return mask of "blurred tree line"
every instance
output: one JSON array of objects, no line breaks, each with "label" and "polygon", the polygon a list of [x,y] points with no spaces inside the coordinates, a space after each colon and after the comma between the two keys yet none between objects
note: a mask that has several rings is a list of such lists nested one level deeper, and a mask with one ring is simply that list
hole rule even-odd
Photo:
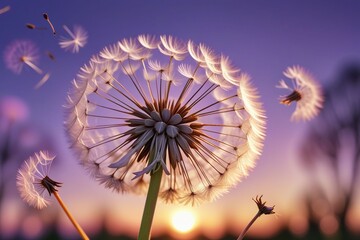
[{"label": "blurred tree line", "polygon": [[323,110],[320,114],[311,124],[311,126],[304,139],[300,153],[303,164],[308,172],[311,183],[307,192],[305,201],[307,207],[309,222],[309,231],[314,237],[309,236],[305,239],[320,239],[324,234],[333,235],[334,239],[359,239],[359,236],[355,237],[351,232],[348,222],[350,211],[354,209],[357,200],[356,195],[359,188],[360,140],[360,65],[354,63],[345,66],[330,84],[324,90],[325,101]]}]

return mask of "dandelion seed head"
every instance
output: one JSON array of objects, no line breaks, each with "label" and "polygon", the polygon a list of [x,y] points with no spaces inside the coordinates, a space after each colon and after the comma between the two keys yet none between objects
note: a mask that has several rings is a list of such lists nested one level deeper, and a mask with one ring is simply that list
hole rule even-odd
[{"label": "dandelion seed head", "polygon": [[[32,68],[31,64],[32,65],[35,65],[37,63],[39,56],[38,52],[38,48],[36,46],[32,41],[28,40],[16,40],[12,42],[6,47],[6,48],[4,52],[4,61],[7,68],[16,74],[20,74],[22,72],[24,65],[27,65]],[[38,70],[33,69],[36,71]]]},{"label": "dandelion seed head", "polygon": [[250,77],[234,67],[228,58],[217,54],[204,44],[196,45],[193,41],[183,42],[171,36],[162,36],[158,38],[148,35],[141,35],[137,38],[125,39],[105,48],[80,70],[69,93],[66,109],[67,115],[65,123],[71,148],[75,149],[81,162],[94,178],[106,187],[120,193],[129,192],[140,194],[146,193],[151,174],[157,171],[163,171],[159,197],[166,202],[171,203],[197,204],[216,199],[240,181],[254,165],[262,150],[265,133],[265,115],[256,90],[250,83]]},{"label": "dandelion seed head", "polygon": [[41,209],[47,206],[49,202],[48,198],[52,192],[57,191],[56,188],[60,186],[61,184],[50,179],[48,176],[53,159],[54,160],[55,156],[45,151],[41,151],[36,153],[24,162],[18,172],[17,177],[17,187],[20,193],[21,198],[31,206],[36,208]]},{"label": "dandelion seed head", "polygon": [[61,37],[59,41],[59,46],[67,51],[72,51],[70,52],[75,53],[79,52],[80,48],[84,47],[86,45],[88,37],[87,31],[85,31],[83,27],[76,25],[73,27],[73,31],[71,31],[65,24],[63,27],[66,32],[67,32],[68,36],[69,37]]},{"label": "dandelion seed head", "polygon": [[281,97],[280,103],[287,105],[289,105],[293,102],[296,102],[296,107],[291,117],[291,120],[298,121],[302,120],[305,121],[309,120],[315,117],[319,113],[324,101],[321,89],[319,85],[311,74],[303,68],[299,66],[293,66],[287,68],[284,72],[284,74],[289,80],[293,82],[293,86],[289,86],[284,80],[280,80],[279,85],[276,87],[290,90],[291,92],[289,95]]}]

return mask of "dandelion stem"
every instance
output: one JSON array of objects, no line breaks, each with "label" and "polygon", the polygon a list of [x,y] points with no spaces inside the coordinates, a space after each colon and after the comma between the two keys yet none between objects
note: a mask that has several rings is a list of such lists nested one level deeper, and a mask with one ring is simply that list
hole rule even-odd
[{"label": "dandelion stem", "polygon": [[42,70],[33,63],[31,61],[25,60],[24,61],[25,65],[26,64],[36,72],[39,74],[42,74],[43,72]]},{"label": "dandelion stem", "polygon": [[66,214],[76,229],[79,233],[83,240],[89,240],[89,238],[81,227],[74,218],[70,212],[67,208],[65,204],[62,200],[60,196],[57,191],[52,192],[52,193],[55,197]]},{"label": "dandelion stem", "polygon": [[162,168],[158,168],[151,176],[151,177],[149,185],[149,189],[148,191],[144,209],[141,224],[139,233],[138,238],[138,240],[148,240],[150,239],[151,229],[153,219],[156,205],[162,176],[163,173]]},{"label": "dandelion stem", "polygon": [[238,240],[242,240],[247,232],[255,221],[256,221],[258,217],[260,217],[263,213],[260,211],[258,211],[256,215],[253,218],[247,225],[243,230],[240,235],[237,239]]}]

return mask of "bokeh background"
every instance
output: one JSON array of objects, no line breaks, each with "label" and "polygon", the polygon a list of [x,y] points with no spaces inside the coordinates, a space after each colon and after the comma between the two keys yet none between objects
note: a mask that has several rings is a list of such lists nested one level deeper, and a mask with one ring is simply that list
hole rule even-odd
[{"label": "bokeh background", "polygon": [[[140,34],[169,34],[184,40],[191,39],[198,43],[203,42],[218,52],[229,56],[235,65],[251,75],[254,85],[258,88],[267,113],[267,135],[263,153],[255,168],[248,177],[216,202],[193,207],[160,204],[157,206],[152,235],[154,239],[234,239],[258,210],[251,199],[262,194],[269,205],[276,205],[276,215],[262,216],[250,230],[247,239],[358,239],[360,235],[360,193],[359,189],[360,129],[360,2],[355,0],[335,1],[256,1],[210,1],[206,0],[160,1],[117,1],[113,0],[95,1],[86,0],[70,1],[20,1],[0,0],[0,8],[9,6],[10,10],[0,14],[0,50],[2,54],[12,41],[22,39],[30,40],[36,44],[40,52],[39,67],[51,74],[49,80],[38,90],[33,89],[42,76],[25,67],[21,74],[15,74],[6,68],[2,55],[0,66],[0,140],[1,162],[0,239],[75,239],[79,237],[54,199],[52,205],[41,211],[29,208],[20,198],[16,188],[16,172],[21,163],[36,151],[47,148],[57,154],[51,172],[52,178],[63,183],[59,192],[74,215],[92,239],[135,239],[141,219],[145,196],[120,195],[100,187],[78,164],[68,146],[63,126],[63,107],[70,84],[81,66],[104,47],[124,38],[135,37]],[[301,65],[310,71],[322,85],[326,96],[325,106],[320,116],[312,121],[296,123],[289,121],[294,106],[287,107],[279,104],[279,96],[287,93],[275,88],[287,66]],[[89,33],[88,44],[77,53],[65,52],[58,44],[60,36],[65,34],[62,25],[80,25]],[[188,210],[194,219],[194,227],[186,232],[178,232],[171,223],[175,212]],[[47,12],[57,32],[54,37],[42,14]],[[42,30],[26,28],[28,22],[48,29]],[[9,111],[15,111],[16,120],[9,120]],[[55,55],[55,61],[48,58],[47,51]]]}]

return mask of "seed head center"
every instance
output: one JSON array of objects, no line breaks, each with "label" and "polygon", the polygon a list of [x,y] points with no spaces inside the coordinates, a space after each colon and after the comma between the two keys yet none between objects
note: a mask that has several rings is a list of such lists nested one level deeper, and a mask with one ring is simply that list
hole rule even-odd
[{"label": "seed head center", "polygon": [[150,115],[151,117],[150,122],[152,122],[153,127],[156,133],[159,134],[166,134],[166,136],[172,138],[176,138],[179,133],[179,128],[182,124],[183,118],[180,114],[176,113],[171,113],[170,109],[164,108],[166,109],[162,109],[160,113],[156,111],[152,111]]}]

